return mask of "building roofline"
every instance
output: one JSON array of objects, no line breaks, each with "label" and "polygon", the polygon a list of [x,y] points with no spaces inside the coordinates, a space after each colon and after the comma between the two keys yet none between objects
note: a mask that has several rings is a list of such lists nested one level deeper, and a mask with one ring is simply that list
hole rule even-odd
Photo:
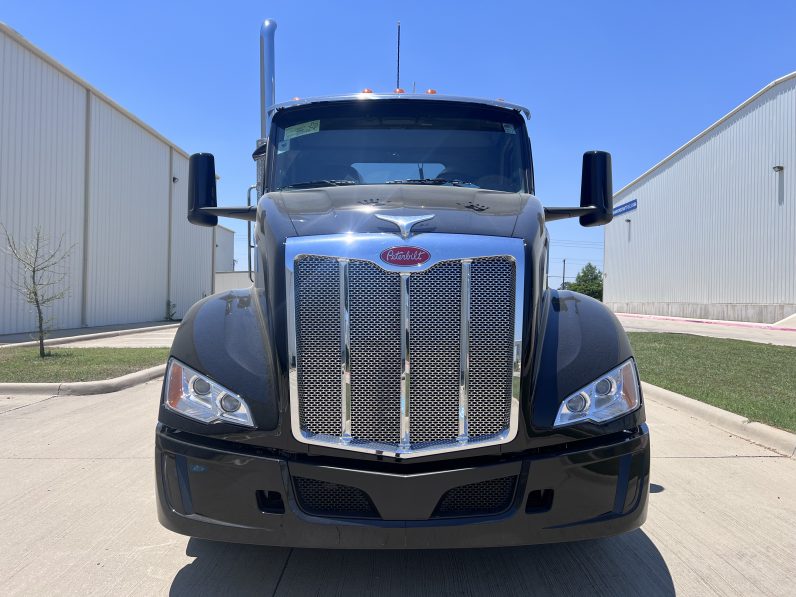
[{"label": "building roofline", "polygon": [[220,228],[229,232],[232,232],[234,235],[236,231],[226,226],[219,224],[217,224],[216,228]]},{"label": "building roofline", "polygon": [[0,20],[0,31],[17,43],[60,72],[121,113],[130,120],[167,145],[185,157],[190,157],[187,152],[164,136],[89,83],[71,71],[62,64],[36,46],[16,31]]},{"label": "building roofline", "polygon": [[703,138],[739,112],[762,96],[776,87],[788,81],[796,78],[796,70],[775,80],[770,83],[711,125],[649,169],[614,193],[614,198],[643,180],[659,169],[672,159]]}]

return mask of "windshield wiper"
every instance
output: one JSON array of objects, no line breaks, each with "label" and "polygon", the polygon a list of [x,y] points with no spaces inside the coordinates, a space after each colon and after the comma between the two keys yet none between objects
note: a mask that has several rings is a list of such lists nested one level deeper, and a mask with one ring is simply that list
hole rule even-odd
[{"label": "windshield wiper", "polygon": [[293,189],[297,189],[319,187],[342,186],[360,184],[355,181],[346,180],[323,179],[325,180],[307,181],[291,184],[279,188],[276,190]]},{"label": "windshield wiper", "polygon": [[474,183],[457,179],[431,178],[424,178],[420,179],[406,179],[387,181],[384,184],[404,184],[427,185],[437,185],[466,186],[481,188]]}]

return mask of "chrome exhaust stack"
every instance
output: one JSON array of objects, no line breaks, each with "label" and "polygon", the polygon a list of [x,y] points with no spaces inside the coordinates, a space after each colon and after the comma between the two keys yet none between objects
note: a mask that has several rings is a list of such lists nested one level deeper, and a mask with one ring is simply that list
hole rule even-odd
[{"label": "chrome exhaust stack", "polygon": [[262,144],[267,137],[270,124],[270,116],[269,111],[275,103],[275,70],[274,41],[277,24],[273,19],[266,19],[263,23],[260,30],[260,101],[261,123],[261,138],[258,146]]},{"label": "chrome exhaust stack", "polygon": [[265,152],[271,117],[270,111],[275,103],[275,58],[274,41],[277,24],[273,19],[266,19],[262,24],[260,31],[260,103],[261,133],[256,145],[256,149],[253,155],[256,165],[256,188],[258,197],[262,196],[264,189],[265,165]]}]

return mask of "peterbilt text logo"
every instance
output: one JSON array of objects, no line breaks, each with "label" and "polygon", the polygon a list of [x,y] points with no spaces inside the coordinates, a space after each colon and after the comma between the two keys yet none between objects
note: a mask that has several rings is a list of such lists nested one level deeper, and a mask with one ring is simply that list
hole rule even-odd
[{"label": "peterbilt text logo", "polygon": [[380,257],[382,261],[389,264],[399,266],[411,266],[420,265],[428,261],[431,255],[427,250],[417,247],[392,247],[381,252]]}]

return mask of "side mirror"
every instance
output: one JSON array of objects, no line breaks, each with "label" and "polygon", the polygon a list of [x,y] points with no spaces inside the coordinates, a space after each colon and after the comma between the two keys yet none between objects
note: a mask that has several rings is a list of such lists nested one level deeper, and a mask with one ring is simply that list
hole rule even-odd
[{"label": "side mirror", "polygon": [[189,160],[188,201],[188,219],[192,224],[209,227],[217,226],[218,216],[200,210],[204,208],[217,208],[217,195],[214,156],[208,153],[198,153],[190,156]]},{"label": "side mirror", "polygon": [[581,215],[579,219],[581,225],[587,227],[603,225],[612,221],[613,213],[612,169],[610,153],[599,151],[590,151],[583,154],[581,193],[580,204],[581,208],[592,207],[596,209],[585,215]]}]

